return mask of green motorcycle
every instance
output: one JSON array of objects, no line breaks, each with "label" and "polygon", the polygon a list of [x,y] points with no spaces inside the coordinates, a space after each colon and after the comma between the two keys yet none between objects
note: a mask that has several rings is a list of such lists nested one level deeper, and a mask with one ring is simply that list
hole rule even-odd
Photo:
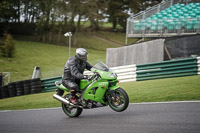
[{"label": "green motorcycle", "polygon": [[[81,114],[83,109],[90,109],[99,107],[103,107],[108,105],[115,111],[119,112],[123,111],[128,108],[129,103],[129,99],[127,93],[119,86],[117,86],[118,81],[117,79],[117,75],[110,70],[104,63],[100,62],[93,66],[94,67],[90,70],[94,73],[93,79],[89,80],[84,79],[80,81],[80,91],[76,93],[76,97],[78,102],[78,104],[72,104],[70,101],[70,95],[69,93],[62,97],[56,94],[52,95],[54,96],[52,97],[62,102],[62,108],[65,114],[70,117],[77,117]],[[70,92],[70,89],[64,87],[60,82],[56,81],[55,84],[58,88],[67,92]]]}]

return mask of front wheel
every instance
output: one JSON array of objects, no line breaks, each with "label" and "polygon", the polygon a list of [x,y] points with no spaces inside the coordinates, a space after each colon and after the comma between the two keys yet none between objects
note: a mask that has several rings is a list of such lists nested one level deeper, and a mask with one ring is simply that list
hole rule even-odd
[{"label": "front wheel", "polygon": [[[78,107],[74,107],[69,105],[66,105],[62,103],[62,108],[65,114],[70,117],[77,117],[81,114],[83,109]],[[69,100],[70,96],[70,94],[67,94],[63,97],[68,100]]]},{"label": "front wheel", "polygon": [[111,92],[109,92],[113,94],[108,94],[108,103],[112,110],[113,109],[115,111],[120,112],[124,111],[126,108],[127,110],[127,108],[129,104],[129,98],[127,94],[122,88],[117,88],[119,89],[114,90]]}]

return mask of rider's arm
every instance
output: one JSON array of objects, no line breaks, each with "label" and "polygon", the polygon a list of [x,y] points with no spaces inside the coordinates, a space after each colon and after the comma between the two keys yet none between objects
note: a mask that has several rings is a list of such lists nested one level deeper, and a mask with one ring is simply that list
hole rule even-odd
[{"label": "rider's arm", "polygon": [[87,62],[86,63],[86,69],[91,71],[91,69],[93,66]]}]

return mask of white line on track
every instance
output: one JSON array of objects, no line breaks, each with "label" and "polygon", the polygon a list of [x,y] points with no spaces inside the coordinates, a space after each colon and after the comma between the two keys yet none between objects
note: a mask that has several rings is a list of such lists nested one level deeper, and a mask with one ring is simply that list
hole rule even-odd
[{"label": "white line on track", "polygon": [[[137,103],[129,103],[132,104],[140,105],[151,104],[164,104],[179,103],[200,103],[200,100],[196,100],[198,101],[176,101],[162,102],[151,102]],[[18,110],[0,110],[0,113],[8,112],[15,111],[30,111],[45,110],[50,110],[57,109],[61,109],[61,107],[57,107],[53,108],[47,108],[33,109]]]},{"label": "white line on track", "polygon": [[200,102],[200,100],[195,100],[197,101],[176,101],[162,102],[150,102],[136,103],[129,103],[132,104],[164,104],[177,103],[196,103]]}]

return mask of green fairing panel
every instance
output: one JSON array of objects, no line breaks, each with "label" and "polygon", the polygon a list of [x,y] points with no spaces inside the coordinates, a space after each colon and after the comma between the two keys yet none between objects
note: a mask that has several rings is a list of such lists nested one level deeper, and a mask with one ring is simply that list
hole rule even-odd
[{"label": "green fairing panel", "polygon": [[60,89],[64,91],[69,92],[71,90],[67,88],[62,84],[59,86],[59,90]]},{"label": "green fairing panel", "polygon": [[81,80],[80,81],[80,89],[83,90],[93,81],[86,80],[88,79],[84,80],[85,79]]},{"label": "green fairing panel", "polygon": [[106,103],[103,101],[103,98],[107,90],[108,86],[108,82],[95,82],[95,83],[90,86],[90,87],[86,89],[84,94],[83,97],[85,100],[90,100],[102,103]]},{"label": "green fairing panel", "polygon": [[119,86],[113,86],[108,88],[111,90],[115,90],[121,87]]}]

